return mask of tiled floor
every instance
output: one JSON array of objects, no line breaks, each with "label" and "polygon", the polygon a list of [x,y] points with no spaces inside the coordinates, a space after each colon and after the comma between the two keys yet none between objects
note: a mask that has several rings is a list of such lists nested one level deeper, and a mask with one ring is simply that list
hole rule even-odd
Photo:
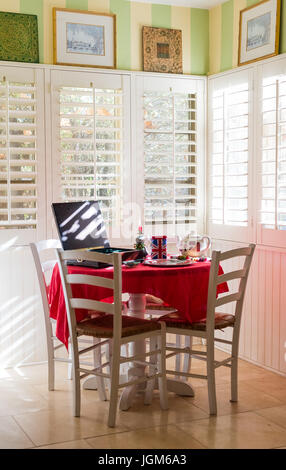
[{"label": "tiled floor", "polygon": [[[240,360],[239,367],[239,403],[230,403],[230,371],[227,367],[218,369],[216,375],[218,407],[218,416],[209,418],[206,382],[202,380],[192,380],[195,391],[195,398],[184,398],[169,394],[169,411],[161,411],[157,392],[155,393],[152,405],[144,406],[142,402],[142,396],[138,396],[132,408],[126,412],[118,411],[117,426],[112,429],[107,427],[108,402],[100,402],[96,391],[82,390],[82,414],[80,418],[72,417],[72,392],[71,381],[67,379],[67,364],[57,364],[56,389],[53,393],[47,391],[47,365],[41,365],[5,370],[0,376],[0,448],[91,449],[195,449],[212,448],[239,449],[248,448],[257,449],[286,448],[286,378]],[[194,361],[193,367],[197,372],[204,367],[200,361]],[[216,351],[217,358],[224,358],[224,352]]]}]

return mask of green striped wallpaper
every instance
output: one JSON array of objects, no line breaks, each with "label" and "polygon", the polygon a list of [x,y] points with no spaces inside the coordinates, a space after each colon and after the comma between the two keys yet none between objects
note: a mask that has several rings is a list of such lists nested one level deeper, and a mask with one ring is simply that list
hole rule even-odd
[{"label": "green striped wallpaper", "polygon": [[0,0],[0,11],[10,11],[33,14],[37,14],[38,18],[40,58],[40,62],[49,64],[53,63],[53,41],[52,8],[55,7],[73,9],[86,10],[116,14],[117,24],[117,69],[142,70],[142,25],[182,29],[183,41],[183,74],[207,74],[209,61],[209,14],[208,10],[169,6],[153,3],[143,3],[126,0],[8,0]]},{"label": "green striped wallpaper", "polygon": [[[240,11],[250,6],[260,3],[261,0],[229,0],[211,9],[209,13],[209,75],[227,70],[237,66],[238,62],[238,48],[239,26]],[[286,53],[286,0],[281,0],[281,12],[280,35],[280,40],[279,53]]]},{"label": "green striped wallpaper", "polygon": [[[142,25],[181,29],[183,37],[183,74],[212,74],[227,70],[237,66],[238,52],[239,18],[241,10],[249,6],[259,3],[259,0],[229,0],[209,10],[170,6],[166,5],[136,2],[128,0],[8,0],[0,0],[0,11],[9,11],[38,14],[40,62],[49,64],[53,63],[53,42],[52,7],[85,10],[115,14],[117,19],[117,68],[125,70],[142,70]],[[286,0],[281,0],[280,54],[286,52]]]}]

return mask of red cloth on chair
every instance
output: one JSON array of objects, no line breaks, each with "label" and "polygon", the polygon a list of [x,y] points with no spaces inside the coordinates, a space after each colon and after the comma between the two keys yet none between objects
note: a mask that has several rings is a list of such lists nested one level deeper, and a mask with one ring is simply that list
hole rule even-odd
[{"label": "red cloth on chair", "polygon": [[[178,310],[184,319],[186,321],[191,323],[205,318],[206,314],[208,285],[210,266],[210,262],[206,261],[204,262],[198,262],[188,266],[166,268],[141,265],[132,268],[122,267],[122,292],[135,293],[147,293],[163,299],[167,303]],[[67,347],[69,334],[65,305],[58,266],[56,265],[53,272],[49,292],[50,316],[57,320],[56,331],[56,335]],[[111,296],[112,292],[110,289],[84,285],[72,285],[73,296],[97,300],[105,299]],[[113,277],[113,268],[98,269],[94,269],[75,266],[68,266],[69,273],[77,273],[103,276],[109,278]],[[88,316],[87,311],[77,309],[76,313],[77,321],[81,321]],[[218,293],[227,292],[228,288],[226,283],[218,285]],[[223,274],[221,266],[218,273]]]}]

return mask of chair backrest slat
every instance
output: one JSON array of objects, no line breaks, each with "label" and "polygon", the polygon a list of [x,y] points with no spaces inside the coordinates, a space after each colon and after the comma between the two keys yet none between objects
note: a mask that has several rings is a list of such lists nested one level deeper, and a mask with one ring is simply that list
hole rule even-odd
[{"label": "chair backrest slat", "polygon": [[55,239],[47,239],[49,240],[44,240],[37,242],[34,243],[34,244],[37,248],[38,253],[39,253],[45,250],[52,249],[56,249],[61,247],[61,244],[59,240]]},{"label": "chair backrest slat", "polygon": [[66,281],[70,284],[85,284],[89,285],[102,287],[114,290],[114,283],[113,279],[106,278],[97,276],[78,274],[67,274],[66,277]]},{"label": "chair backrest slat", "polygon": [[247,256],[251,255],[252,251],[251,246],[253,245],[251,245],[248,247],[239,248],[227,251],[222,253],[220,251],[220,262],[221,262],[228,259],[243,256]]},{"label": "chair backrest slat", "polygon": [[75,259],[85,261],[93,261],[105,263],[113,264],[113,258],[112,258],[115,253],[109,253],[109,254],[97,252],[98,251],[78,250],[67,250],[62,252],[61,258],[64,260],[71,260]]},{"label": "chair backrest slat", "polygon": [[220,274],[217,278],[217,285],[233,280],[238,279],[245,277],[246,273],[246,269],[242,269],[240,270],[234,271],[221,275]]},{"label": "chair backrest slat", "polygon": [[114,305],[111,303],[103,302],[89,299],[79,298],[72,298],[71,300],[70,298],[70,303],[73,309],[79,309],[94,310],[106,313],[114,314]]},{"label": "chair backrest slat", "polygon": [[240,300],[241,295],[239,292],[237,293],[230,294],[220,298],[215,301],[215,306],[218,307],[226,304],[229,303]]}]

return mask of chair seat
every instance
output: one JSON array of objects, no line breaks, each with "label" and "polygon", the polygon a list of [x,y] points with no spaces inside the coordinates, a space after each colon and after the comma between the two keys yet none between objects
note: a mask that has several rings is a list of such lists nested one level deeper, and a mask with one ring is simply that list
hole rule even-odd
[{"label": "chair seat", "polygon": [[[84,320],[78,323],[76,329],[78,335],[84,335],[102,338],[113,338],[113,315],[109,314],[97,314],[96,318],[88,319]],[[146,320],[130,316],[122,315],[122,337],[132,336],[133,335],[161,329],[157,322],[155,321]]]},{"label": "chair seat", "polygon": [[[161,321],[165,322],[167,327],[179,328],[184,329],[206,331],[206,319],[202,320],[199,322],[192,322],[194,323],[185,322],[183,318],[180,318],[180,315],[177,313],[171,313],[160,317],[160,323]],[[215,329],[222,329],[228,327],[233,327],[235,322],[235,316],[230,314],[216,313],[215,316]]]}]

